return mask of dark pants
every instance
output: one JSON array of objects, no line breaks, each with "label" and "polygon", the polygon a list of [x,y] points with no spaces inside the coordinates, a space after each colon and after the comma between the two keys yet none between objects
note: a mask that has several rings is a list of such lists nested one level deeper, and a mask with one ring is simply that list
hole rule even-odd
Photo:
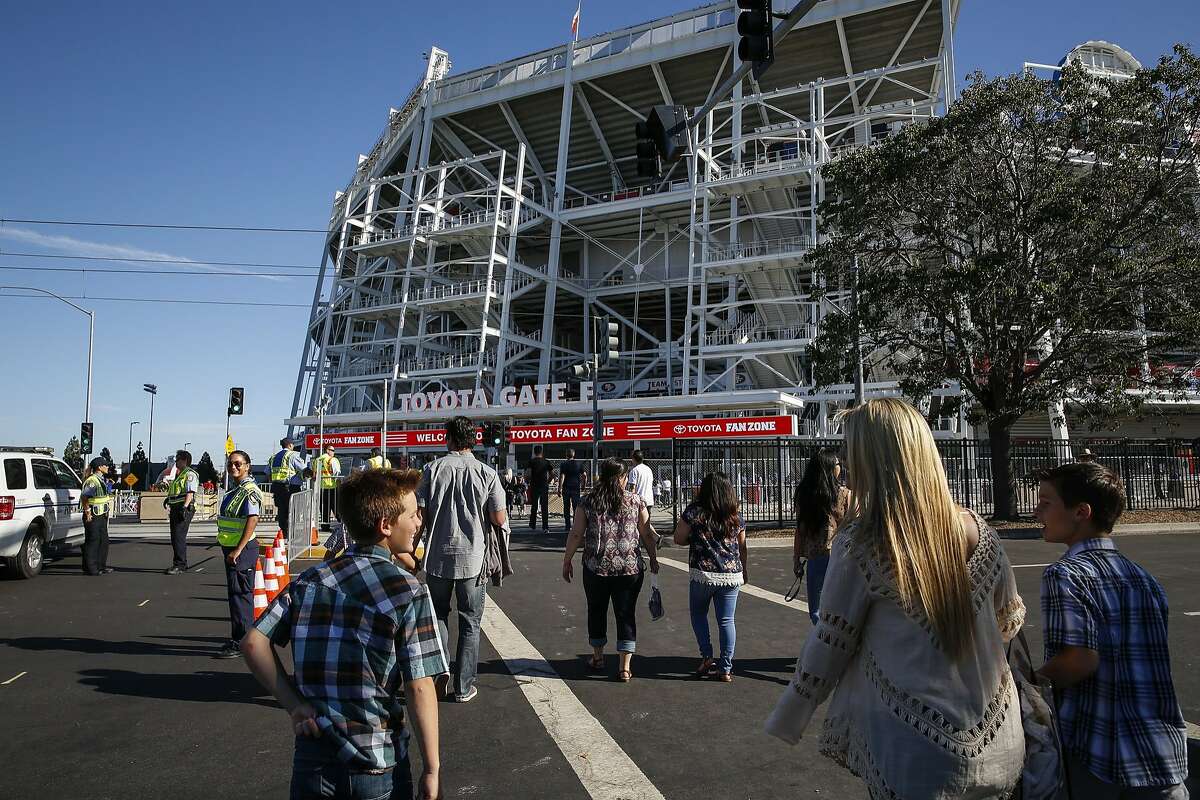
[{"label": "dark pants", "polygon": [[807,591],[810,619],[813,625],[817,625],[821,595],[830,557],[826,555],[808,559],[806,564],[805,577],[807,584]]},{"label": "dark pants", "polygon": [[458,635],[449,690],[458,697],[465,696],[474,684],[478,666],[480,623],[486,599],[486,583],[479,584],[476,578],[450,579],[427,574],[426,581],[437,619],[438,632],[444,652],[449,656],[447,621],[449,617],[452,595],[456,606]]},{"label": "dark pants", "polygon": [[[290,800],[314,800],[326,798],[342,798],[348,800],[410,800],[413,796],[413,786],[410,763],[405,742],[396,742],[397,753],[403,752],[392,769],[382,773],[354,772],[339,759],[329,737],[296,737]],[[407,731],[402,731],[403,740],[408,740]]]},{"label": "dark pants", "polygon": [[331,516],[336,517],[336,498],[337,490],[335,486],[334,488],[321,488],[321,515],[322,521],[328,523]]},{"label": "dark pants", "polygon": [[617,652],[634,653],[636,648],[636,602],[644,581],[644,571],[629,576],[600,576],[585,567],[583,571],[583,584],[587,602],[589,643],[594,647],[603,647],[607,642],[607,620],[610,598],[616,622]]},{"label": "dark pants", "polygon": [[548,508],[549,486],[544,487],[534,487],[530,488],[531,502],[529,527],[535,530],[539,504],[540,504],[542,520],[542,530],[548,530]]},{"label": "dark pants", "polygon": [[190,525],[195,511],[194,506],[185,507],[181,504],[169,506],[170,533],[174,557],[173,566],[186,570],[188,566],[187,561],[187,546],[186,541]]},{"label": "dark pants", "polygon": [[255,568],[259,555],[259,546],[256,539],[251,539],[233,566],[225,559],[235,548],[222,546],[222,554],[227,580],[228,600],[231,625],[231,640],[239,643],[249,630],[253,623],[253,595]]},{"label": "dark pants", "polygon": [[109,546],[108,521],[108,513],[101,515],[92,514],[91,522],[84,522],[85,539],[82,548],[83,572],[90,575],[95,575],[107,568],[107,561]]},{"label": "dark pants", "polygon": [[574,509],[578,508],[580,499],[580,490],[577,486],[573,488],[566,488],[562,490],[563,512],[566,526],[568,530],[572,527]]},{"label": "dark pants", "polygon": [[290,484],[273,485],[272,493],[275,504],[278,526],[283,532],[285,539],[290,539],[288,526],[290,503],[291,496],[297,491],[297,487]]}]

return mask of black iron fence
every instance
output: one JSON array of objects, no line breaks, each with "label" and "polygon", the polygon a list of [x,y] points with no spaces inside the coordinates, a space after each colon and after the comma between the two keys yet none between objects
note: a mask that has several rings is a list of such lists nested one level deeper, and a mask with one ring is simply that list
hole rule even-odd
[{"label": "black iron fence", "polygon": [[[1068,441],[1046,439],[1022,440],[1013,440],[1009,459],[1016,485],[1014,501],[1018,514],[1032,515],[1037,499],[1036,473],[1045,467],[1089,457],[1113,470],[1123,480],[1130,510],[1153,509],[1200,508],[1200,440],[1081,439]],[[675,518],[709,471],[720,470],[730,477],[739,496],[745,520],[752,526],[790,527],[794,518],[792,496],[809,458],[821,447],[841,448],[843,440],[767,439],[738,441],[674,440],[670,470]],[[938,446],[954,500],[985,515],[994,512],[991,452],[989,440],[938,440]]]}]

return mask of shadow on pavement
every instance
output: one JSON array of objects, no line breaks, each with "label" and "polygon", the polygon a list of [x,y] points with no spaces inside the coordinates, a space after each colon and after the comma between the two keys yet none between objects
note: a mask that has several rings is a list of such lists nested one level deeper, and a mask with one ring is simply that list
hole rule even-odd
[{"label": "shadow on pavement", "polygon": [[178,656],[211,656],[215,649],[211,646],[195,646],[163,645],[151,642],[133,641],[111,641],[92,638],[76,637],[26,637],[20,638],[0,639],[0,645],[18,649],[34,651],[64,651],[91,654],[144,656],[149,655]]},{"label": "shadow on pavement", "polygon": [[[642,656],[635,654],[630,665],[635,679],[684,681],[698,680],[693,673],[700,663],[699,657],[661,656]],[[742,678],[786,685],[795,665],[795,657],[759,658],[735,659],[733,671],[734,679]],[[606,667],[604,672],[591,672],[586,665],[590,654],[581,654],[575,659],[550,660],[549,664],[563,680],[614,680],[618,664],[616,655],[610,652],[606,657]],[[508,672],[502,661],[494,661],[479,664],[479,673]]]},{"label": "shadow on pavement", "polygon": [[166,619],[193,620],[198,621],[229,622],[229,618],[227,615],[218,617],[204,616],[170,615],[166,615]]},{"label": "shadow on pavement", "polygon": [[159,699],[211,703],[228,702],[277,707],[276,703],[250,674],[204,671],[194,673],[170,674],[143,673],[126,670],[92,669],[79,672],[81,684],[94,687],[97,691],[110,694]]}]

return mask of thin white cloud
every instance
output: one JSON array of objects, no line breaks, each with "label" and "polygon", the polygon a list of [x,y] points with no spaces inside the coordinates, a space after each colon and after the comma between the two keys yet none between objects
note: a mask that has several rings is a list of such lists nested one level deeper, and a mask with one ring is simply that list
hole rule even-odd
[{"label": "thin white cloud", "polygon": [[[169,253],[128,246],[84,240],[64,235],[45,234],[24,228],[4,226],[0,228],[0,238],[32,245],[67,255],[104,258],[142,266],[136,259],[178,261],[203,271],[229,271],[248,273],[253,271],[236,267],[200,264],[189,258]],[[286,281],[287,278],[275,276],[255,276],[259,279],[273,281]]]}]

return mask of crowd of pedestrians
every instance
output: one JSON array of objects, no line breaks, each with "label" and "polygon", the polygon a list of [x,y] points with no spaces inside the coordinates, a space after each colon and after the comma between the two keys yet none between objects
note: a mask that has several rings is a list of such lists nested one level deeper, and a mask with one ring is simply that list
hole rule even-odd
[{"label": "crowd of pedestrians", "polygon": [[[845,414],[845,449],[816,452],[797,487],[793,567],[806,576],[812,627],[798,656],[794,674],[764,726],[767,733],[794,745],[820,720],[819,749],[861,779],[872,798],[1008,798],[1022,780],[1077,798],[1187,798],[1186,734],[1171,678],[1165,594],[1153,576],[1119,553],[1110,535],[1125,506],[1121,481],[1097,462],[1067,464],[1042,473],[1037,514],[1048,540],[1068,548],[1045,572],[1041,588],[1046,661],[1033,680],[1010,668],[1011,641],[1021,638],[1026,609],[999,537],[981,518],[954,503],[928,424],[918,411],[899,399],[872,400]],[[459,416],[447,425],[448,453],[417,471],[382,469],[355,473],[342,484],[337,502],[349,541],[344,552],[296,577],[241,640],[251,670],[288,711],[296,736],[292,797],[439,797],[438,700],[468,702],[479,695],[475,682],[487,586],[508,574],[509,510],[519,483],[473,457],[474,423]],[[658,535],[649,521],[654,479],[638,453],[630,470],[622,460],[607,458],[585,492],[586,469],[559,469],[569,531],[561,568],[565,582],[576,578],[576,552],[587,610],[588,671],[606,672],[610,606],[615,626],[616,680],[630,682],[637,643],[637,609],[647,570],[658,575]],[[734,680],[737,596],[750,578],[745,527],[735,489],[725,474],[708,473],[680,515],[671,538],[688,549],[688,607],[699,658],[694,677],[723,683]],[[1033,720],[1028,703],[1042,680],[1054,687],[1048,698],[1061,746],[1053,760],[1032,767],[1025,746]],[[548,495],[555,470],[538,447],[529,467],[530,528],[548,530]],[[422,775],[413,784],[403,703],[421,746]],[[235,571],[254,526],[243,525],[228,555]],[[289,677],[275,648],[291,644],[295,668]],[[453,606],[459,636],[450,660],[447,624]],[[413,558],[418,537],[426,543],[423,564]],[[716,616],[718,647],[713,648],[709,614]]]}]

